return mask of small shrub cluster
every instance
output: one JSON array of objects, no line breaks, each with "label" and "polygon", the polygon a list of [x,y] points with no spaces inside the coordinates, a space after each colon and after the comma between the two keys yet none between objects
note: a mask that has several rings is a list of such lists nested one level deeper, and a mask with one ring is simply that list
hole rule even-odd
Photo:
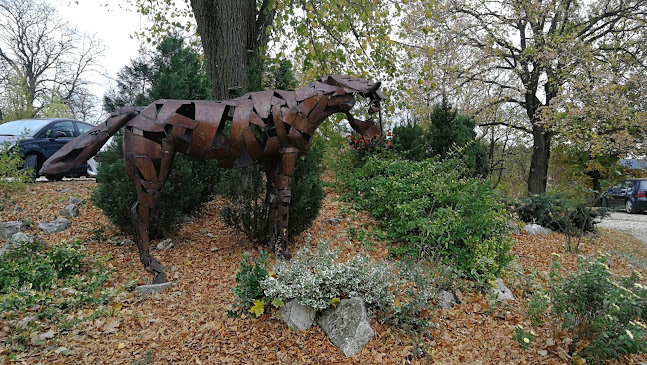
[{"label": "small shrub cluster", "polygon": [[412,254],[422,257],[441,256],[445,262],[466,277],[483,283],[498,276],[510,260],[509,250],[511,246],[505,206],[498,201],[495,190],[490,182],[466,176],[466,169],[460,160],[450,159],[440,162],[430,159],[419,162],[396,160],[381,160],[373,158],[368,160],[363,167],[343,176],[342,180],[348,192],[345,196],[383,223],[390,239],[398,240],[401,244],[396,254]]},{"label": "small shrub cluster", "polygon": [[268,274],[267,252],[261,250],[258,258],[253,261],[250,252],[244,252],[242,256],[239,270],[236,274],[236,286],[231,288],[232,292],[236,297],[236,302],[233,304],[234,310],[228,312],[229,317],[236,317],[241,312],[247,311],[254,306],[255,302],[265,297],[260,283],[267,278]]},{"label": "small shrub cluster", "polygon": [[68,243],[60,243],[48,249],[40,242],[26,243],[6,253],[0,261],[0,311],[2,318],[11,320],[17,318],[33,318],[23,325],[16,325],[11,321],[7,343],[15,350],[19,350],[30,344],[39,344],[30,337],[32,333],[55,325],[68,329],[87,319],[68,315],[79,307],[89,304],[101,307],[109,303],[118,293],[114,290],[101,289],[103,285],[108,279],[112,271],[104,265],[104,259],[88,256],[86,252],[79,241]]},{"label": "small shrub cluster", "polygon": [[[614,277],[607,266],[609,256],[602,254],[593,260],[580,256],[578,260],[578,272],[562,276],[558,255],[554,254],[552,268],[550,275],[552,286],[544,293],[533,296],[534,304],[528,306],[534,310],[530,315],[533,325],[538,325],[546,318],[552,315],[574,341],[573,348],[577,348],[579,343],[584,346],[584,355],[594,360],[613,359],[625,354],[642,353],[647,350],[647,288],[638,283],[639,277],[637,273],[630,276]],[[541,313],[544,309],[547,313]]]},{"label": "small shrub cluster", "polygon": [[374,261],[364,256],[355,256],[343,263],[338,261],[338,252],[330,249],[324,244],[320,244],[314,249],[308,246],[301,249],[290,262],[279,262],[274,266],[275,276],[269,276],[260,283],[266,297],[271,298],[279,298],[283,301],[294,299],[301,304],[317,310],[322,310],[331,306],[333,302],[346,297],[363,297],[366,303],[373,308],[385,308],[393,303],[394,296],[391,290],[395,280],[392,270],[386,263]]},{"label": "small shrub cluster", "polygon": [[31,177],[34,172],[27,169],[23,169],[23,160],[16,150],[10,149],[11,146],[7,144],[0,144],[0,198],[5,199],[11,198],[16,193],[23,190],[28,182],[32,180]]},{"label": "small shrub cluster", "polygon": [[535,223],[551,229],[558,232],[573,235],[581,235],[585,233],[594,231],[594,226],[596,219],[601,217],[605,214],[602,210],[598,210],[583,202],[568,198],[562,194],[550,193],[534,195],[523,198],[515,203],[514,209],[520,220],[529,223]]},{"label": "small shrub cluster", "polygon": [[[250,240],[261,243],[269,242],[268,227],[268,205],[266,199],[267,190],[264,169],[259,165],[255,165],[245,168],[226,171],[217,190],[224,196],[230,199],[231,204],[221,209],[220,214],[226,224],[236,228],[246,234]],[[288,231],[289,237],[294,237],[309,227],[317,216],[321,207],[325,195],[321,179],[323,151],[322,147],[315,143],[305,156],[299,158],[296,164],[292,184]]]},{"label": "small shrub cluster", "polygon": [[[158,206],[153,212],[151,219],[150,230],[151,237],[159,237],[179,223],[184,215],[189,214],[211,198],[216,192],[216,188],[223,177],[223,170],[217,167],[216,161],[198,161],[192,160],[182,155],[177,155],[170,176],[162,191]],[[108,220],[116,226],[121,231],[127,233],[133,233],[131,208],[137,199],[135,190],[125,171],[123,156],[123,138],[117,136],[112,144],[104,151],[98,155],[97,187],[93,190],[91,199],[96,206],[102,209]]]}]

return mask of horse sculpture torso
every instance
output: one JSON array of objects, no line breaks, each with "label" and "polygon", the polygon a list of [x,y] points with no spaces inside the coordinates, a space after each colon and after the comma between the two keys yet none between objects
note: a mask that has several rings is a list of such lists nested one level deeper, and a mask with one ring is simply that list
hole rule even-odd
[{"label": "horse sculpture torso", "polygon": [[162,265],[149,253],[150,245],[148,230],[151,211],[157,206],[161,190],[168,179],[175,153],[179,152],[201,160],[215,159],[221,168],[241,167],[263,162],[267,177],[271,243],[281,245],[283,255],[289,258],[287,230],[292,178],[297,157],[308,152],[316,128],[330,115],[339,112],[345,113],[352,127],[363,135],[373,137],[380,133],[380,129],[370,120],[365,122],[354,119],[350,113],[357,95],[370,98],[369,115],[379,110],[379,101],[385,97],[378,89],[380,84],[352,77],[333,75],[311,83],[295,91],[273,90],[249,93],[235,99],[222,101],[159,100],[144,108],[124,108],[102,124],[67,144],[44,164],[41,173],[52,173],[64,171],[85,161],[95,154],[111,135],[125,125],[124,152],[126,171],[137,192],[138,198],[132,209],[140,258],[145,267],[153,273],[155,284],[166,281]]}]

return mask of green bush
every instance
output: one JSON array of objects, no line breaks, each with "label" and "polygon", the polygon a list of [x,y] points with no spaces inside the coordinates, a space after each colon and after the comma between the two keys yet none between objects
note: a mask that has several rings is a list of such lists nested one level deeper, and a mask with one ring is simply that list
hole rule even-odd
[{"label": "green bush", "polygon": [[[88,255],[79,240],[68,243],[59,243],[48,249],[40,242],[26,243],[7,252],[0,261],[0,311],[5,319],[23,318],[27,323],[21,324],[11,321],[5,329],[9,333],[4,343],[16,351],[24,350],[26,346],[46,344],[30,335],[49,329],[69,330],[77,324],[107,312],[106,306],[117,295],[119,290],[102,287],[109,278],[112,271],[104,265],[104,259]],[[90,314],[75,311],[81,307],[91,309],[86,305],[92,305],[97,310]]]},{"label": "green bush", "polygon": [[568,198],[562,194],[550,193],[534,195],[523,198],[515,203],[514,210],[521,221],[529,223],[535,223],[558,232],[574,235],[581,235],[584,233],[594,231],[594,226],[596,219],[601,217],[605,214],[603,210],[592,208],[587,204],[583,202]]},{"label": "green bush", "polygon": [[[238,229],[247,235],[250,240],[261,243],[269,242],[268,227],[268,206],[265,198],[267,192],[263,169],[259,164],[245,168],[227,171],[219,190],[224,196],[230,198],[230,205],[223,207],[220,213],[226,224]],[[292,182],[291,201],[289,209],[289,218],[288,235],[292,237],[297,235],[309,227],[317,216],[325,195],[321,179],[323,150],[320,145],[314,144],[305,156],[298,158],[295,168],[294,177]]]},{"label": "green bush", "polygon": [[365,166],[341,177],[348,192],[347,196],[361,208],[369,212],[386,227],[390,238],[402,242],[398,253],[413,254],[421,257],[439,255],[451,266],[455,268],[464,276],[484,283],[489,279],[497,277],[510,260],[509,250],[511,246],[507,221],[507,212],[503,204],[498,201],[492,183],[465,176],[468,172],[461,160],[449,159],[442,162],[431,159],[419,162],[395,160],[379,160],[374,158],[368,160]]},{"label": "green bush", "polygon": [[609,255],[600,255],[594,260],[578,257],[578,272],[562,276],[558,255],[554,254],[552,269],[550,275],[552,285],[546,298],[550,305],[550,310],[576,344],[582,340],[586,345],[585,354],[595,361],[617,358],[623,354],[644,353],[647,349],[647,288],[638,283],[639,278],[638,274],[620,277],[614,277],[607,266]]},{"label": "green bush", "polygon": [[242,256],[239,270],[236,274],[236,286],[231,288],[232,292],[236,297],[236,301],[232,306],[236,309],[227,313],[231,317],[236,317],[239,312],[249,310],[254,305],[256,301],[264,298],[263,290],[261,287],[261,282],[268,277],[268,265],[267,261],[268,253],[261,250],[258,258],[253,262],[249,252],[244,252]]},{"label": "green bush", "polygon": [[6,143],[4,144],[0,144],[0,198],[5,199],[10,198],[17,192],[24,190],[26,183],[31,181],[32,171],[23,168],[24,161],[16,150],[10,149],[10,145]]},{"label": "green bush", "polygon": [[[150,225],[150,231],[151,237],[160,237],[179,223],[183,216],[191,213],[215,194],[218,184],[223,176],[223,170],[217,167],[216,161],[194,161],[183,155],[178,154],[174,160],[173,167],[167,182],[162,191],[158,206],[153,212]],[[102,209],[108,220],[116,226],[124,233],[134,233],[132,221],[131,207],[137,198],[135,190],[125,171],[123,156],[122,137],[116,137],[112,144],[104,151],[98,154],[97,187],[93,190],[91,199],[96,206]]]},{"label": "green bush", "polygon": [[413,123],[407,123],[407,124],[399,126],[393,128],[393,139],[392,137],[393,150],[406,159],[416,161],[420,161],[428,157],[427,147],[428,147],[426,132],[420,125]]},{"label": "green bush", "polygon": [[230,200],[228,204],[220,209],[220,215],[226,225],[233,227],[242,232],[253,242],[261,243],[265,243],[269,242],[268,220],[268,206],[265,199],[266,193],[266,183],[264,180],[264,171],[261,165],[253,165],[248,167],[226,171],[219,189],[222,195]]}]

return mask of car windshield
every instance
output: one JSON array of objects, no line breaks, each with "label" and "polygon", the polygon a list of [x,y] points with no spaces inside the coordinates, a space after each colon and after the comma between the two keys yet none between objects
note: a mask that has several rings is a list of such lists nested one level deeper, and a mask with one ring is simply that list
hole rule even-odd
[{"label": "car windshield", "polygon": [[643,180],[639,182],[639,185],[638,190],[647,191],[647,180]]},{"label": "car windshield", "polygon": [[51,120],[40,120],[36,119],[34,120],[23,120],[13,121],[1,124],[0,125],[0,135],[25,136],[33,136],[40,130],[45,126],[51,122]]}]

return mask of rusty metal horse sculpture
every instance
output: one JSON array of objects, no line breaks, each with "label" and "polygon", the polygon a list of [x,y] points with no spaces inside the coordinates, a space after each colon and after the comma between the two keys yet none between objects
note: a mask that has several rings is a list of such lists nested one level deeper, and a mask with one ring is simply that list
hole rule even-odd
[{"label": "rusty metal horse sculpture", "polygon": [[96,154],[112,135],[125,126],[124,139],[125,169],[139,196],[132,209],[140,259],[145,268],[154,275],[154,283],[166,282],[163,265],[150,254],[149,223],[151,212],[157,205],[161,190],[167,180],[175,153],[179,152],[201,160],[215,159],[221,168],[243,167],[255,163],[263,163],[266,171],[269,199],[270,241],[282,250],[283,257],[290,258],[287,233],[289,204],[291,199],[291,182],[297,157],[306,153],[310,147],[314,131],[327,117],[335,113],[345,113],[352,129],[371,139],[381,133],[381,129],[370,119],[366,121],[357,120],[350,113],[357,95],[370,99],[368,110],[369,116],[380,111],[380,101],[386,97],[379,89],[380,84],[350,76],[330,75],[311,83],[295,91],[273,90],[248,93],[236,99],[221,101],[158,100],[146,107],[126,107],[115,112],[103,123],[68,143],[44,163],[40,174],[53,174],[63,172],[83,163]]}]

